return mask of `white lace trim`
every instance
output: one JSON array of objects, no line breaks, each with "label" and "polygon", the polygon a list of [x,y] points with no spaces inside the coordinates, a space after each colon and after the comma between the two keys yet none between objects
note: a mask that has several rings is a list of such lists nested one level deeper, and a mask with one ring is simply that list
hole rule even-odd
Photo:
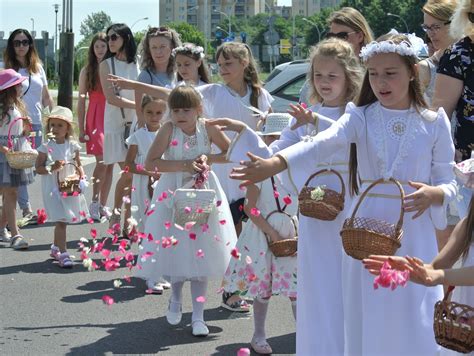
[{"label": "white lace trim", "polygon": [[383,118],[383,114],[380,103],[376,103],[375,120],[373,120],[375,124],[374,130],[375,132],[375,137],[374,137],[377,148],[377,153],[379,173],[384,179],[388,179],[394,176],[394,172],[408,155],[415,138],[416,129],[415,128],[415,124],[417,120],[412,107],[407,114],[406,125],[406,129],[403,135],[401,135],[397,153],[390,168],[388,168],[388,146],[386,129]]}]

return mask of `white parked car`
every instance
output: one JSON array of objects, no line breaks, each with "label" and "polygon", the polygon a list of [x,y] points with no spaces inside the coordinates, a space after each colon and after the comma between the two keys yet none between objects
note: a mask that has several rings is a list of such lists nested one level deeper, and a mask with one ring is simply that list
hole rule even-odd
[{"label": "white parked car", "polygon": [[272,95],[275,100],[272,104],[272,108],[274,112],[285,112],[289,109],[289,104],[296,103],[301,101],[307,103],[308,87],[304,86],[309,68],[309,61],[303,60],[298,60],[281,64],[275,67],[268,77],[264,87]]}]

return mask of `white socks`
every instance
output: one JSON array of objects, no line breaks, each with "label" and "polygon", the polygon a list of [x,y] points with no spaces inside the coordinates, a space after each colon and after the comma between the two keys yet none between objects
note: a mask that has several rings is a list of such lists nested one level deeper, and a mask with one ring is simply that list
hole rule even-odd
[{"label": "white socks", "polygon": [[208,279],[204,278],[203,280],[197,281],[191,281],[191,290],[193,310],[192,317],[192,322],[199,320],[204,321],[203,312],[204,314],[204,302],[198,302],[196,299],[199,297],[206,297],[208,283]]},{"label": "white socks", "polygon": [[[197,302],[198,297],[206,297],[208,282],[207,278],[199,281],[191,281],[191,291],[193,310],[192,317],[192,321],[199,320],[204,321],[203,315],[204,311],[204,302]],[[182,291],[184,282],[172,282],[171,285],[171,296],[170,311],[174,313],[180,312],[181,305],[182,301]]]},{"label": "white socks", "polygon": [[254,330],[254,339],[258,341],[262,341],[266,340],[265,326],[266,316],[267,315],[269,299],[256,298],[254,299],[253,308]]},{"label": "white socks", "polygon": [[295,300],[293,301],[291,301],[292,313],[293,311],[294,318],[296,322],[297,316],[297,301]]}]

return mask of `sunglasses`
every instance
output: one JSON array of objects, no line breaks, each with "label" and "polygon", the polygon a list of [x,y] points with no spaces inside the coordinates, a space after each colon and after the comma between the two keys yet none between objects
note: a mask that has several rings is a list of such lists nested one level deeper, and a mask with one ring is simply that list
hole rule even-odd
[{"label": "sunglasses", "polygon": [[106,36],[105,39],[107,42],[112,41],[116,41],[120,36],[120,35],[113,33],[115,34],[109,35],[111,36]]},{"label": "sunglasses", "polygon": [[349,36],[349,35],[359,32],[357,31],[353,31],[351,32],[341,32],[335,33],[329,32],[326,34],[326,38],[338,38],[343,40],[347,40]]},{"label": "sunglasses", "polygon": [[13,45],[14,47],[18,47],[22,46],[25,47],[30,46],[31,43],[30,40],[26,39],[22,40],[13,40]]},{"label": "sunglasses", "polygon": [[466,15],[468,15],[468,18],[471,23],[474,23],[474,12],[470,12]]},{"label": "sunglasses", "polygon": [[430,26],[425,25],[421,25],[422,30],[427,33],[427,32],[431,32],[434,33],[439,31],[442,27],[442,26],[447,25],[451,23],[451,21],[447,21],[442,24],[434,24]]}]

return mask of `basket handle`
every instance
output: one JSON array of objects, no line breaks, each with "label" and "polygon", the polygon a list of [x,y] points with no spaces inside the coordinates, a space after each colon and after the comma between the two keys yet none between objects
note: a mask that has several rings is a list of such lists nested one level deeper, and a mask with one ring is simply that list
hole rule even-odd
[{"label": "basket handle", "polygon": [[404,211],[403,208],[403,202],[405,195],[403,188],[398,180],[394,179],[395,178],[390,178],[386,181],[384,178],[380,178],[372,183],[362,194],[351,216],[351,220],[353,220],[362,202],[367,195],[370,190],[377,185],[386,182],[391,182],[396,185],[399,190],[400,194],[400,213],[398,221],[396,225],[396,230],[400,230],[403,224]]},{"label": "basket handle", "polygon": [[[291,215],[287,213],[284,211],[274,210],[267,215],[265,219],[266,220],[268,221],[269,217],[274,214],[279,213],[280,213],[288,217],[292,223],[295,229],[296,236],[298,236],[298,227],[295,222]],[[268,235],[264,233],[268,245],[272,243],[271,242]]]},{"label": "basket handle", "polygon": [[455,288],[455,286],[448,286],[448,287],[444,295],[443,301],[447,301],[447,300],[452,292]]},{"label": "basket handle", "polygon": [[[16,118],[10,122],[8,129],[8,140],[7,145],[9,149],[13,149],[13,141],[11,137],[11,130],[13,126],[17,121],[22,120],[28,121],[28,124],[31,131],[32,126],[27,117],[18,117]],[[34,140],[31,140],[33,150],[35,148],[34,145]]]},{"label": "basket handle", "polygon": [[[81,173],[78,166],[75,163],[71,162],[66,162],[64,165],[64,166],[69,165],[73,165],[75,168],[76,172],[80,177]],[[57,181],[59,187],[60,182],[59,177],[59,169],[56,173]]]},{"label": "basket handle", "polygon": [[345,196],[345,185],[343,179],[341,175],[337,170],[332,169],[328,168],[330,169],[323,169],[311,175],[310,175],[305,184],[305,187],[307,187],[310,181],[315,177],[323,173],[327,172],[335,174],[338,178],[341,184],[341,195],[344,196]]}]

